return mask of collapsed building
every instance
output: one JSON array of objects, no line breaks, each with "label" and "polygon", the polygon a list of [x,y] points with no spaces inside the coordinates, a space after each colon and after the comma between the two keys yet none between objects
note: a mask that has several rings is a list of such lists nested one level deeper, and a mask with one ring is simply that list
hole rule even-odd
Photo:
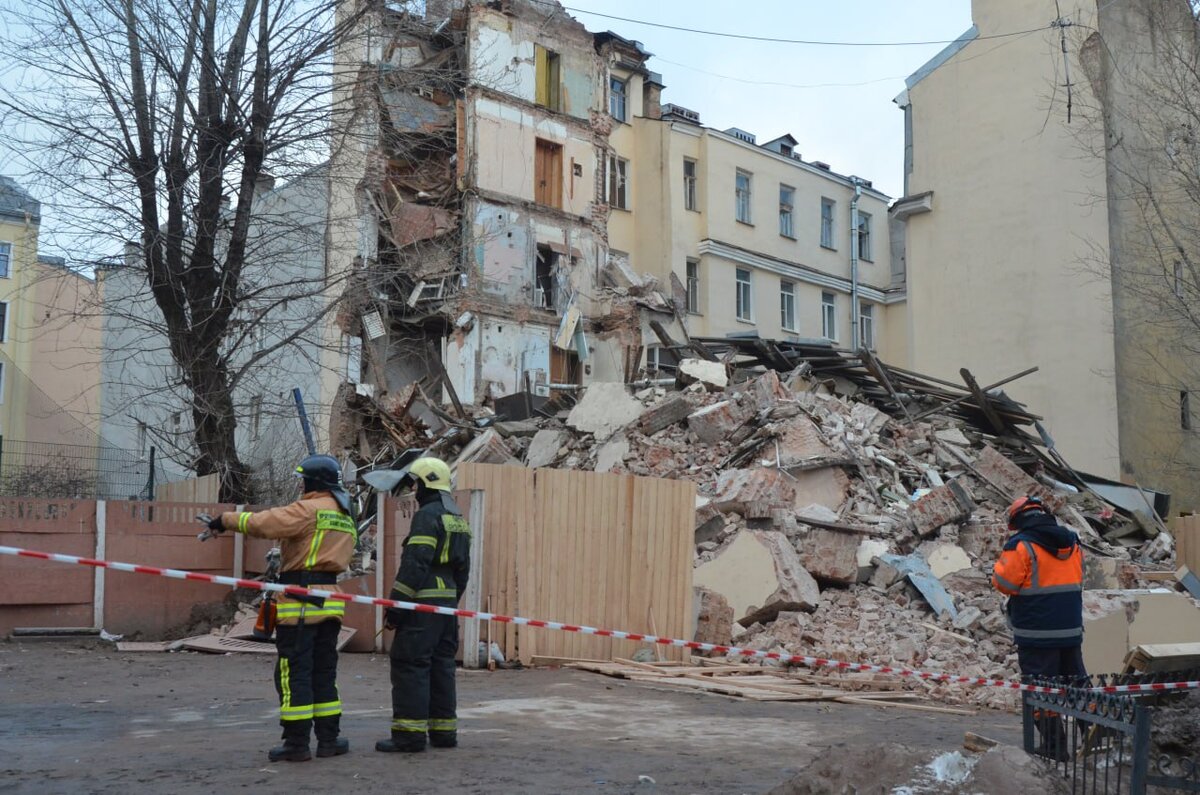
[{"label": "collapsed building", "polygon": [[347,37],[342,46],[339,99],[345,135],[333,158],[332,172],[355,188],[332,192],[330,217],[343,219],[344,237],[357,236],[354,263],[337,322],[344,336],[361,339],[361,354],[341,390],[334,413],[352,418],[333,429],[335,449],[360,448],[353,410],[372,400],[422,404],[425,420],[438,405],[484,405],[519,392],[544,397],[595,381],[626,381],[639,364],[646,336],[645,313],[657,310],[663,323],[671,324],[671,303],[621,261],[610,261],[605,167],[613,124],[606,88],[612,66],[641,71],[656,108],[660,82],[643,69],[649,55],[637,44],[609,33],[593,34],[569,16],[531,0],[509,0],[485,4],[429,3],[422,17],[383,4],[367,10],[359,25],[364,34]]}]

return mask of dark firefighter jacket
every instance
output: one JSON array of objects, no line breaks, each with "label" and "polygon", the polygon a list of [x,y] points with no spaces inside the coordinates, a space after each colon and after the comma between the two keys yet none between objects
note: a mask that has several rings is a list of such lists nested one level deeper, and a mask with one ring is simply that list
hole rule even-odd
[{"label": "dark firefighter jacket", "polygon": [[992,581],[996,589],[1010,596],[1007,607],[1009,621],[1016,645],[1033,648],[1059,648],[1081,645],[1083,632],[1082,611],[1082,586],[1083,572],[1082,553],[1076,534],[1058,524],[1052,516],[1039,512],[1031,512],[1017,516],[1015,522],[1018,532],[1008,539],[995,566]]},{"label": "dark firefighter jacket", "polygon": [[[429,490],[419,497],[420,506],[413,518],[410,532],[405,541],[399,569],[390,596],[394,600],[419,602],[444,606],[456,606],[467,586],[470,562],[471,531],[468,523],[452,500],[442,492]],[[397,619],[403,611],[392,610],[390,614]]]}]

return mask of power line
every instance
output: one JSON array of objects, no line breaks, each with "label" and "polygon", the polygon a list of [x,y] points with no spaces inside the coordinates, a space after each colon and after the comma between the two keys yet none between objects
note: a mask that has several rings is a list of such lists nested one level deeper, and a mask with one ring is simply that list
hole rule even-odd
[{"label": "power line", "polygon": [[[860,42],[792,39],[733,33],[692,28],[629,18],[568,6],[562,6],[563,10],[634,24],[663,29],[709,36],[760,42],[815,46],[876,47],[948,45],[958,40],[895,41],[891,42]],[[1049,29],[1051,25],[1037,28],[975,37],[973,41],[1005,38],[1025,35]],[[548,7],[556,7],[554,0],[531,0],[531,2]]]}]

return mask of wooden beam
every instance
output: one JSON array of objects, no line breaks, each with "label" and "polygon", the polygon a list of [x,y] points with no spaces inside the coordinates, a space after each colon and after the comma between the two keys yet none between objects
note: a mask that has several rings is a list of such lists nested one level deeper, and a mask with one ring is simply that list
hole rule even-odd
[{"label": "wooden beam", "polygon": [[[957,398],[943,405],[923,411],[914,417],[915,422],[929,415],[942,411],[970,400],[973,394],[968,394]],[[985,393],[1038,371],[1039,367],[1035,366],[1009,377],[995,383],[982,388],[983,392]]]},{"label": "wooden beam", "polygon": [[892,399],[903,412],[911,425],[915,422],[905,403],[902,402],[882,366],[869,349],[863,349],[860,353],[864,364],[879,383],[885,387]]}]

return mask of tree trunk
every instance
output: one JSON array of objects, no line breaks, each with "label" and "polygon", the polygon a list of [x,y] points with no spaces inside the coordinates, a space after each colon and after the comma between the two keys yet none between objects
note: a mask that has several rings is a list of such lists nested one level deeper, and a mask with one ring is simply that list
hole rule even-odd
[{"label": "tree trunk", "polygon": [[219,362],[210,360],[197,363],[192,372],[194,437],[198,453],[194,467],[198,476],[216,473],[220,476],[220,501],[235,504],[244,504],[251,501],[249,469],[239,458],[235,440],[237,421],[227,372]]}]

